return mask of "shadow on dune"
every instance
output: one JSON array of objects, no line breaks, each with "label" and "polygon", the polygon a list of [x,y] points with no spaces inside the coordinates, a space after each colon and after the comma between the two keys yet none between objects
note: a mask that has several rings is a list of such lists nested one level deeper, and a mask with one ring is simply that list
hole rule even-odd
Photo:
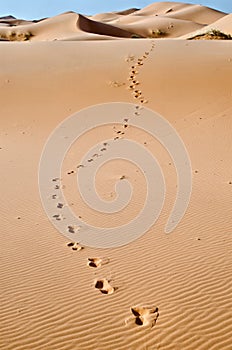
[{"label": "shadow on dune", "polygon": [[87,18],[82,15],[79,14],[79,17],[77,22],[77,26],[80,30],[85,32],[92,33],[100,35],[105,35],[115,37],[127,38],[131,38],[132,33],[123,29],[117,28],[111,25],[94,21]]}]

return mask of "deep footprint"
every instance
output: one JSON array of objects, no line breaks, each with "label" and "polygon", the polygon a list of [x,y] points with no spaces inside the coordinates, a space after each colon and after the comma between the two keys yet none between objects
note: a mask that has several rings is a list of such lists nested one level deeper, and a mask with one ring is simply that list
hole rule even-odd
[{"label": "deep footprint", "polygon": [[134,315],[129,317],[125,320],[126,325],[127,324],[132,324],[140,326],[150,326],[151,328],[155,325],[159,315],[158,307],[152,306],[143,306],[139,305],[134,307],[131,307],[130,311]]},{"label": "deep footprint", "polygon": [[107,258],[101,258],[97,257],[95,258],[88,258],[87,266],[88,265],[90,267],[97,268],[102,266],[103,265],[107,264],[109,261],[109,259]]},{"label": "deep footprint", "polygon": [[143,321],[140,317],[136,317],[135,320],[135,324],[141,326],[143,325]]},{"label": "deep footprint", "polygon": [[66,244],[68,245],[66,246],[73,248],[71,249],[75,251],[79,251],[83,249],[84,249],[79,243],[75,242],[70,242]]},{"label": "deep footprint", "polygon": [[104,278],[105,279],[99,279],[95,280],[95,281],[94,285],[96,289],[97,289],[103,294],[113,294],[115,290],[115,288],[111,286],[108,280]]}]

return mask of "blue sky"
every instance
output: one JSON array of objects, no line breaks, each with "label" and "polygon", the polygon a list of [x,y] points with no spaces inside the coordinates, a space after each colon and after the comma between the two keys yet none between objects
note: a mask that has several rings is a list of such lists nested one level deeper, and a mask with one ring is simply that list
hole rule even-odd
[{"label": "blue sky", "polygon": [[[94,0],[37,0],[0,0],[0,16],[12,15],[18,18],[27,19],[36,19],[46,17],[50,17],[66,11],[73,11],[85,14],[93,14],[101,12],[115,11],[134,7],[141,8],[155,1],[149,0],[102,0],[98,1]],[[205,5],[226,12],[232,12],[232,0],[204,0],[194,1],[188,0],[185,2]],[[177,1],[181,3],[186,1]]]}]

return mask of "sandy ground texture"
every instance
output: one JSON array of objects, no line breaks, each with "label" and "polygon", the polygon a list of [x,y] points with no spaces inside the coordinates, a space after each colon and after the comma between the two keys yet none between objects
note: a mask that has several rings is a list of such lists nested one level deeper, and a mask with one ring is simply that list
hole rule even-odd
[{"label": "sandy ground texture", "polygon": [[[231,350],[232,336],[232,266],[231,262],[232,232],[231,208],[232,204],[232,138],[232,57],[231,40],[185,40],[197,33],[216,29],[232,35],[231,15],[201,6],[170,2],[159,2],[142,9],[86,16],[70,12],[38,21],[25,21],[9,17],[1,18],[0,69],[1,127],[0,131],[1,189],[0,301],[0,349],[7,350],[207,350]],[[55,128],[68,117],[85,108],[100,104],[118,102],[136,104],[134,118],[142,118],[143,110],[147,108],[158,113],[173,126],[183,141],[188,152],[192,168],[192,194],[186,213],[173,232],[165,234],[164,229],[175,201],[178,183],[175,165],[166,149],[150,134],[145,118],[143,128],[130,125],[130,116],[123,114],[121,123],[111,123],[96,127],[100,114],[93,115],[92,129],[71,145],[63,162],[61,181],[51,177],[51,196],[47,198],[54,207],[53,222],[65,224],[69,238],[62,235],[50,221],[42,206],[38,183],[38,168],[44,145]],[[61,186],[65,195],[66,203],[81,220],[97,228],[120,228],[139,214],[147,197],[145,175],[141,169],[130,161],[118,158],[105,163],[96,174],[96,189],[100,197],[110,206],[116,197],[114,184],[127,179],[133,187],[133,194],[128,205],[114,214],[91,209],[83,200],[77,187],[77,177],[82,165],[82,158],[95,144],[102,143],[100,150],[86,161],[84,168],[88,169],[104,153],[110,152],[107,142],[116,142],[123,139],[133,140],[157,159],[163,172],[166,184],[164,205],[158,219],[146,233],[131,243],[120,247],[103,249],[86,246],[72,237],[77,238],[79,229],[61,215],[63,203],[58,199],[56,190]],[[65,131],[53,150],[57,151],[64,138],[68,143],[69,132]],[[155,214],[151,210],[145,214],[151,217]]]}]

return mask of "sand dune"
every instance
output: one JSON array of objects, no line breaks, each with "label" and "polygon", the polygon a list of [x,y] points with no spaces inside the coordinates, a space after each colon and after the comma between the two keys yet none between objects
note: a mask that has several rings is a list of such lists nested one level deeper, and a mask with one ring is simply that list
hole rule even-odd
[{"label": "sand dune", "polygon": [[96,33],[94,34],[104,35],[108,35],[114,37],[120,37],[129,38],[131,37],[131,33],[125,30],[123,30],[119,28],[115,28],[115,27],[108,24],[100,23],[93,21],[88,19],[83,16],[79,15],[79,19],[77,24],[80,29],[81,30],[85,32]]},{"label": "sand dune", "polygon": [[[69,12],[57,16],[53,18],[49,18],[34,24],[20,25],[15,28],[15,26],[12,31],[17,33],[32,32],[31,40],[53,40],[64,39],[70,37],[79,33],[80,35],[88,33],[113,37],[131,37],[131,33],[125,30],[119,29],[121,28],[116,28],[108,24],[100,23],[89,19],[81,15],[75,13]],[[5,35],[10,32],[8,28],[2,28],[2,34]]]},{"label": "sand dune", "polygon": [[[0,136],[1,180],[0,311],[0,350],[142,350],[146,349],[157,350],[230,350],[232,335],[231,315],[232,311],[231,216],[232,166],[231,161],[232,103],[231,94],[232,66],[231,41],[188,41],[180,33],[190,34],[216,26],[220,30],[230,33],[231,16],[202,7],[171,2],[154,4],[142,10],[132,10],[88,17],[72,12],[30,23],[8,26],[15,19],[11,17],[0,18],[2,36],[0,62],[1,125]],[[42,206],[38,186],[38,170],[43,148],[54,129],[72,115],[91,106],[118,102],[136,104],[133,115],[122,114],[120,123],[111,123],[96,127],[100,113],[93,114],[93,128],[71,145],[63,162],[61,178],[52,177],[50,184],[53,196],[47,196],[54,208],[53,221],[68,221],[61,215],[66,205],[70,205],[74,213],[85,222],[96,227],[117,227],[120,234],[121,226],[139,215],[147,196],[146,174],[134,163],[120,158],[105,163],[96,174],[96,189],[101,198],[109,203],[116,198],[115,183],[130,181],[133,191],[130,202],[115,214],[93,210],[81,197],[76,183],[79,171],[91,169],[92,164],[110,151],[110,146],[117,145],[118,139],[130,139],[154,156],[162,169],[166,185],[164,205],[158,219],[150,229],[138,239],[125,246],[105,249],[89,247],[74,239],[81,228],[67,222],[67,237],[61,234],[49,220]],[[191,198],[186,213],[173,232],[165,234],[164,229],[176,198],[178,182],[175,164],[168,151],[150,132],[145,113],[146,109],[157,112],[175,128],[187,149],[191,161],[193,182]],[[171,21],[175,25],[164,38],[131,39],[130,35],[138,30],[146,36],[152,26],[152,17],[163,31]],[[27,38],[26,42],[6,42],[11,29],[17,33],[30,32],[34,35]],[[82,158],[98,142],[101,148],[82,165]],[[64,129],[55,148],[57,154],[62,141],[69,142],[70,132]],[[67,203],[62,203],[55,190],[61,185]],[[132,125],[133,118],[141,121],[142,129]],[[153,183],[158,184],[155,171]]]},{"label": "sand dune", "polygon": [[163,15],[168,13],[174,11],[187,8],[194,6],[192,5],[183,3],[173,2],[155,2],[137,11],[136,14],[143,15],[152,15],[150,14],[159,15]]},{"label": "sand dune", "polygon": [[146,37],[150,37],[159,31],[162,32],[161,37],[177,37],[183,35],[184,33],[188,33],[201,28],[225,16],[226,14],[203,6],[178,3],[164,2],[166,3],[161,2],[150,5],[141,10],[133,12],[132,16],[122,16],[108,22],[123,29],[130,28],[136,33]]},{"label": "sand dune", "polygon": [[121,11],[117,11],[109,13],[103,13],[97,14],[93,16],[91,16],[92,19],[104,22],[107,22],[117,18],[131,14],[139,10],[140,9],[132,8],[127,10]]},{"label": "sand dune", "polygon": [[211,30],[218,30],[225,34],[232,35],[232,14],[229,14],[209,25],[204,27],[200,30],[190,33],[179,38],[182,39],[187,39],[192,37],[196,35],[203,34],[208,32]]},{"label": "sand dune", "polygon": [[28,24],[32,24],[34,22],[38,22],[36,21],[28,21],[20,19],[18,19],[13,16],[6,16],[4,17],[0,17],[0,26],[5,25],[10,27],[15,26]]},{"label": "sand dune", "polygon": [[173,38],[188,35],[204,28],[208,29],[208,25],[211,28],[218,25],[223,29],[231,24],[229,17],[226,26],[219,24],[224,23],[223,19],[227,14],[204,6],[170,2],[159,2],[150,5],[140,10],[134,8],[125,11],[99,14],[92,16],[85,16],[73,12],[69,12],[50,18],[34,21],[30,21],[18,20],[11,16],[0,18],[0,35],[3,39],[14,40],[29,40],[33,41],[62,40],[68,41],[85,40],[106,40],[118,38],[134,38],[138,37],[147,38]]},{"label": "sand dune", "polygon": [[170,19],[165,17],[159,16],[155,17],[151,16],[147,17],[138,17],[134,16],[129,18],[129,22],[126,18],[125,21],[122,19],[115,20],[110,22],[109,23],[122,29],[132,30],[134,34],[138,34],[144,37],[150,37],[148,38],[157,37],[165,37],[163,38],[172,37],[177,37],[185,34],[202,28],[203,26],[197,23],[192,22],[184,20],[178,20],[174,18]]},{"label": "sand dune", "polygon": [[185,8],[167,13],[166,16],[169,17],[178,19],[182,19],[191,21],[204,25],[211,23],[225,16],[226,14],[222,12],[198,5],[193,5],[186,8]]}]

